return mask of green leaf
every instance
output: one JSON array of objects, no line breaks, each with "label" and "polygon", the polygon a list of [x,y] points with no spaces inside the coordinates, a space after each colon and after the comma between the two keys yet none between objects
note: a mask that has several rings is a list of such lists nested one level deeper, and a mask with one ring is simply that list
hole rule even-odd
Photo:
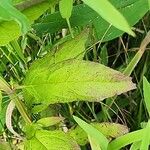
[{"label": "green leaf", "polygon": [[134,143],[138,141],[141,141],[143,138],[143,136],[145,129],[142,129],[132,132],[126,134],[117,138],[110,142],[108,146],[108,150],[117,150],[122,148],[130,144]]},{"label": "green leaf", "polygon": [[108,54],[106,45],[104,45],[101,49],[100,56],[100,60],[101,64],[103,64],[107,66],[108,62]]},{"label": "green leaf", "polygon": [[99,1],[95,0],[84,0],[82,1],[94,10],[103,18],[111,24],[117,28],[134,36],[134,34],[125,18],[123,16],[108,0],[103,0]]},{"label": "green leaf", "polygon": [[149,120],[145,129],[144,130],[142,138],[143,137],[141,144],[140,150],[149,150],[150,140],[150,131],[149,133],[150,129],[150,120]]},{"label": "green leaf", "polygon": [[0,134],[2,134],[3,133],[5,129],[4,129],[6,117],[6,113],[7,105],[9,104],[5,103],[7,104],[2,103],[2,108],[0,114],[0,123],[1,121],[0,126]]},{"label": "green leaf", "polygon": [[[107,139],[104,135],[91,125],[85,122],[79,118],[75,116],[72,117],[75,119],[75,120],[79,125],[87,134],[92,140],[93,141],[94,141],[94,148],[95,146],[98,147],[98,145],[100,149],[101,148],[103,150],[107,150],[108,144],[109,143]],[[93,146],[93,143],[91,143],[92,144]],[[98,148],[96,149],[98,150]]]},{"label": "green leaf", "polygon": [[73,0],[61,0],[59,3],[59,8],[62,18],[65,18],[67,22],[69,28],[72,38],[74,38],[71,28],[70,22],[69,19],[70,18],[73,7]]},{"label": "green leaf", "polygon": [[74,127],[76,128],[72,128],[66,133],[68,134],[75,139],[75,140],[78,144],[83,146],[87,144],[88,142],[88,137],[85,131],[78,125],[79,126]]},{"label": "green leaf", "polygon": [[73,0],[60,0],[59,5],[59,9],[62,17],[66,19],[69,19],[70,18],[73,6]]},{"label": "green leaf", "polygon": [[2,106],[2,93],[0,89],[0,112],[1,114]]},{"label": "green leaf", "polygon": [[26,99],[27,102],[32,103],[44,103],[49,104],[60,103],[64,103],[76,101],[95,101],[99,102],[106,98],[126,92],[135,88],[135,85],[132,83],[131,78],[128,77],[119,72],[112,69],[104,66],[100,64],[92,62],[80,60],[69,60],[67,61],[61,62],[53,65],[45,64],[42,67],[42,60],[40,63],[36,64],[37,68],[31,68],[27,74],[24,83],[24,92],[25,92],[33,97],[35,97],[34,102],[30,99]]},{"label": "green leaf", "polygon": [[36,124],[39,124],[43,126],[43,127],[47,127],[55,125],[59,123],[65,119],[61,117],[45,117],[47,118],[42,118],[36,122],[38,123]]},{"label": "green leaf", "polygon": [[70,41],[65,41],[65,42],[59,45],[56,45],[56,49],[55,46],[52,51],[48,53],[45,57],[34,62],[31,67],[33,71],[35,68],[35,72],[36,71],[40,64],[41,67],[47,67],[60,62],[71,59],[75,59],[74,58],[82,60],[84,56],[85,52],[85,44],[86,42],[88,37],[89,31],[88,29],[85,29],[77,36],[73,39],[68,40]]},{"label": "green leaf", "polygon": [[150,0],[148,0],[149,9],[150,11]]},{"label": "green leaf", "polygon": [[144,99],[148,113],[149,113],[149,117],[150,115],[150,94],[149,96],[150,92],[150,84],[147,80],[146,77],[143,77],[143,87],[144,95]]},{"label": "green leaf", "polygon": [[[99,123],[95,122],[90,124],[91,125],[99,131],[109,139],[112,138],[116,138],[129,132],[128,128],[125,126],[120,124],[114,123]],[[72,129],[69,130],[68,134],[74,138],[77,142],[78,144],[83,145],[87,144],[88,142],[88,137],[85,132],[81,127],[77,126],[76,128]]]},{"label": "green leaf", "polygon": [[30,28],[29,22],[27,18],[19,11],[14,7],[12,5],[11,1],[7,0],[1,0],[0,5],[0,19],[3,20],[8,21],[13,20],[17,21],[17,23],[21,26],[21,30],[23,34],[26,34]]},{"label": "green leaf", "polygon": [[[21,33],[19,25],[14,21],[2,21],[4,22],[0,22],[0,46],[3,46],[7,44],[11,41],[18,38],[20,35],[21,37]],[[49,3],[47,2],[42,2],[42,3],[35,5],[32,6],[22,11],[23,14],[27,17],[30,22],[31,25],[34,21],[35,20],[44,13],[44,11],[48,9],[49,7]]]},{"label": "green leaf", "polygon": [[[85,4],[81,4],[73,7],[72,15],[69,19],[72,27],[81,26],[85,26],[92,23],[95,29],[95,33],[98,39],[99,40],[106,41],[111,40],[123,34],[123,32],[112,26],[108,31],[110,24],[103,19],[93,10],[86,5]],[[149,9],[147,2],[147,0],[127,0],[129,1],[121,0],[111,0],[111,3],[123,14],[130,25],[131,26],[135,25],[146,13]],[[66,21],[63,19],[62,18],[59,12],[54,12],[56,13],[48,15],[44,17],[43,16],[42,22],[37,23],[34,25],[33,26],[34,28],[40,36],[41,35],[47,33],[54,33],[62,29],[67,27]],[[143,6],[142,8],[141,10],[141,6]],[[107,30],[107,34],[106,32]]]},{"label": "green leaf", "polygon": [[1,91],[5,91],[7,93],[11,93],[11,90],[9,85],[5,80],[4,78],[0,76],[0,89]]},{"label": "green leaf", "polygon": [[25,148],[23,149],[28,150],[34,149],[33,150],[39,149],[42,150],[80,150],[79,146],[77,144],[73,139],[63,132],[61,131],[51,131],[41,130],[37,130],[34,137],[31,139],[30,140],[26,140],[24,144]]}]

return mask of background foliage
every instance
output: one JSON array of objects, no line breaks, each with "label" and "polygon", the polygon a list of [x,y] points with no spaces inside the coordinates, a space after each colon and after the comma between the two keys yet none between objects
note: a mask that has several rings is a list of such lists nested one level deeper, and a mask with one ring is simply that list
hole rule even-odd
[{"label": "background foliage", "polygon": [[45,150],[90,150],[117,150],[122,149],[139,150],[148,150],[150,141],[150,123],[149,119],[150,105],[149,92],[150,86],[148,81],[150,81],[149,74],[149,49],[148,45],[150,41],[149,25],[149,0],[81,0],[1,0],[0,5],[0,137],[0,149],[36,150],[38,148]]}]

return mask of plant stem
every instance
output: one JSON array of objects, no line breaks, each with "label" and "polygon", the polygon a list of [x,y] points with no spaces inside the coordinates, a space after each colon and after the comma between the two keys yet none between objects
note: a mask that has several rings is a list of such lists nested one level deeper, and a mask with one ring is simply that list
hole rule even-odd
[{"label": "plant stem", "polygon": [[28,124],[32,123],[29,117],[29,116],[26,111],[24,106],[23,105],[23,104],[18,97],[16,93],[11,94],[9,95],[10,99],[12,99],[14,102],[18,110],[26,123]]},{"label": "plant stem", "polygon": [[1,90],[7,93],[11,100],[13,100],[18,110],[26,123],[29,124],[31,123],[31,121],[28,114],[27,113],[24,106],[23,105],[23,104],[13,89],[11,89],[7,82],[1,77],[0,78],[0,90]]},{"label": "plant stem", "polygon": [[68,18],[66,18],[66,19],[70,33],[72,38],[74,38],[74,37],[71,26],[70,22]]}]

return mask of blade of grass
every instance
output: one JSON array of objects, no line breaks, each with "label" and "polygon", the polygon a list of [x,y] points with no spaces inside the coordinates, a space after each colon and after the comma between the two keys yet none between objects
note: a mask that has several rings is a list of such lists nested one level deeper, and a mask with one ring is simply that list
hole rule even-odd
[{"label": "blade of grass", "polygon": [[[108,144],[109,143],[106,137],[100,132],[91,125],[87,123],[79,118],[75,116],[73,116],[74,119],[85,132],[86,132],[89,138],[90,135],[90,142],[93,142],[94,140],[94,143],[89,143],[93,146],[91,147],[96,147],[101,148],[101,150],[107,150]],[[97,149],[92,149],[95,150]],[[99,150],[98,148],[97,150]],[[99,144],[99,147],[98,146]]]},{"label": "blade of grass", "polygon": [[103,18],[111,24],[117,28],[128,33],[133,36],[135,36],[134,32],[131,29],[131,28],[126,20],[122,14],[107,0],[99,0],[101,1],[95,0],[84,0],[82,1],[94,10]]},{"label": "blade of grass", "polygon": [[147,46],[150,42],[150,31],[149,31],[144,39],[141,44],[139,50],[131,61],[128,65],[126,69],[125,69],[123,73],[128,76],[130,76],[132,72],[133,71],[140,60],[143,54],[144,53]]},{"label": "blade of grass", "polygon": [[143,89],[144,95],[144,99],[148,113],[149,113],[149,117],[150,115],[150,94],[149,96],[150,92],[150,83],[147,81],[146,77],[143,77]]},{"label": "blade of grass", "polygon": [[0,76],[0,90],[4,91],[5,92],[7,93],[11,100],[12,99],[13,100],[18,110],[26,123],[29,124],[31,123],[31,121],[25,109],[25,108],[20,100],[14,90],[10,88],[9,84]]},{"label": "blade of grass", "polygon": [[121,149],[121,148],[126,146],[130,144],[135,142],[140,141],[143,139],[143,134],[145,130],[146,129],[142,129],[140,130],[136,130],[138,131],[131,132],[120,137],[116,139],[109,143],[108,148],[108,150],[117,150]]},{"label": "blade of grass", "polygon": [[145,129],[143,133],[143,136],[141,144],[140,150],[149,150],[150,138],[150,120],[149,120]]}]

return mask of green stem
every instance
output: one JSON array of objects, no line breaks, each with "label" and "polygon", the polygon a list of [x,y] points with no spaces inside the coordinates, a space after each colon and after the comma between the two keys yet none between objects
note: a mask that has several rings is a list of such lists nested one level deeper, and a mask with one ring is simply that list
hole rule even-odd
[{"label": "green stem", "polygon": [[0,78],[0,90],[1,90],[7,93],[11,100],[13,100],[18,110],[26,123],[29,124],[31,123],[31,121],[28,114],[27,113],[24,106],[23,105],[23,104],[13,89],[10,88],[10,87],[5,80],[1,77]]},{"label": "green stem", "polygon": [[123,73],[128,76],[130,76],[132,72],[136,66],[137,64],[140,60],[143,54],[143,51],[138,51],[127,67],[124,71]]},{"label": "green stem", "polygon": [[23,52],[20,46],[21,45],[19,45],[17,40],[13,40],[12,42],[11,40],[11,45],[16,52],[20,58],[25,64],[26,66],[26,60],[24,56]]},{"label": "green stem", "polygon": [[74,37],[71,26],[69,19],[70,18],[66,18],[66,19],[70,33],[72,38],[74,38]]},{"label": "green stem", "polygon": [[9,96],[11,100],[13,100],[18,110],[26,123],[28,124],[32,123],[26,111],[24,106],[23,105],[23,104],[19,98],[18,97],[16,93],[12,93],[14,94],[10,94]]}]

